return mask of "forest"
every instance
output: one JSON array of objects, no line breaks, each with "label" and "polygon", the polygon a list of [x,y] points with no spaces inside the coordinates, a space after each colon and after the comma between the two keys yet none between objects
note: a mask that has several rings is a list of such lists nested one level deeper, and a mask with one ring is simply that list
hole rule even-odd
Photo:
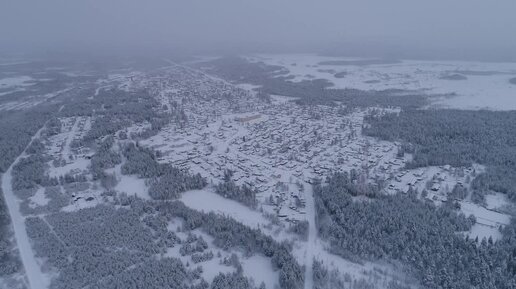
[{"label": "forest", "polygon": [[[141,288],[158,289],[164,288],[171,289],[208,289],[206,282],[200,278],[199,274],[192,270],[187,270],[178,258],[163,258],[161,259],[151,259],[136,265],[132,269],[123,271],[115,275],[108,276],[96,285],[89,288],[98,289],[116,289],[120,288],[135,289]],[[206,284],[202,286],[198,286],[191,284],[198,281],[199,284]]]},{"label": "forest", "polygon": [[[51,282],[51,288],[81,288],[87,285],[101,284],[106,278],[120,274],[132,265],[147,261],[155,254],[163,250],[156,241],[167,236],[159,233],[154,233],[139,219],[145,211],[125,208],[116,209],[112,206],[102,205],[73,212],[58,212],[48,215],[44,219],[40,217],[30,217],[26,220],[28,235],[34,242],[34,248],[36,256],[46,258],[48,265],[59,270],[61,274]],[[133,207],[142,204],[133,202]]]},{"label": "forest", "polygon": [[407,289],[418,288],[407,285],[397,280],[391,280],[378,284],[373,283],[363,278],[359,279],[355,279],[347,272],[343,273],[338,269],[329,269],[323,261],[315,259],[312,265],[314,285],[313,289],[335,289],[337,288],[342,289],[375,289],[379,288],[388,289]]},{"label": "forest", "polygon": [[54,104],[53,105],[42,104],[26,110],[20,111],[3,111],[0,115],[0,157],[0,172],[5,172],[15,159],[27,146],[31,140],[32,136],[41,128],[43,124],[53,116],[57,112],[58,106]]},{"label": "forest", "polygon": [[[120,288],[121,284],[126,288],[142,288],[142,284],[146,284],[145,288],[180,288],[205,289],[209,288],[208,284],[200,278],[199,271],[202,267],[189,270],[173,258],[155,258],[165,252],[167,248],[181,245],[180,254],[189,255],[200,263],[213,258],[213,253],[206,250],[208,244],[201,238],[190,233],[186,239],[181,239],[167,228],[168,222],[175,218],[184,219],[182,231],[187,232],[197,229],[201,229],[215,238],[214,244],[223,250],[240,249],[250,255],[258,253],[270,257],[275,269],[280,271],[280,288],[293,289],[302,288],[304,275],[301,267],[290,253],[290,244],[278,243],[258,230],[251,229],[232,219],[214,214],[206,214],[188,208],[181,202],[164,202],[144,201],[135,197],[117,196],[115,202],[119,207],[101,205],[74,212],[65,212],[59,211],[48,215],[44,218],[35,216],[26,218],[28,235],[34,242],[34,249],[37,257],[45,258],[48,265],[62,272],[52,280],[51,288],[82,288],[87,285],[93,288]],[[236,289],[247,288],[254,288],[238,269],[234,274],[221,274],[213,280],[212,288]]]},{"label": "forest", "polygon": [[31,189],[35,188],[39,185],[50,185],[50,180],[45,172],[46,164],[44,156],[40,154],[30,155],[27,157],[20,159],[20,161],[13,166],[12,173],[13,177],[12,182],[13,189],[16,190]]},{"label": "forest", "polygon": [[256,196],[258,192],[257,190],[250,187],[245,184],[241,186],[237,185],[231,178],[233,173],[229,170],[224,171],[224,181],[219,184],[215,185],[215,193],[227,198],[234,200],[243,204],[251,208],[256,208],[257,204]]},{"label": "forest", "polygon": [[508,194],[511,199],[516,199],[516,133],[516,111],[478,111],[456,110],[405,110],[397,114],[371,114],[364,120],[367,124],[363,130],[364,134],[385,140],[402,142],[406,152],[413,153],[413,161],[408,164],[408,168],[445,165],[459,166],[470,166],[474,163],[482,164],[487,166],[487,172],[473,179],[472,188],[479,191],[492,190]]},{"label": "forest", "polygon": [[210,235],[215,238],[214,243],[217,246],[225,250],[232,248],[236,248],[243,249],[246,254],[251,255],[255,253],[259,253],[271,258],[274,268],[280,272],[280,286],[284,289],[293,289],[302,288],[304,281],[304,275],[302,269],[290,252],[290,245],[283,243],[278,243],[271,238],[265,235],[258,229],[252,229],[228,217],[221,216],[213,213],[205,214],[186,207],[182,202],[177,202],[159,203],[156,209],[169,220],[174,217],[178,217],[184,220],[183,228],[188,231],[200,228]]},{"label": "forest", "polygon": [[516,263],[513,256],[516,252],[516,226],[514,222],[502,229],[503,238],[495,243],[492,239],[474,240],[464,236],[461,232],[468,231],[475,220],[460,214],[450,202],[437,207],[432,203],[418,199],[416,191],[409,194],[369,196],[368,200],[358,201],[353,199],[355,184],[346,173],[337,173],[330,177],[323,183],[314,187],[317,215],[317,225],[320,236],[329,241],[331,245],[332,252],[352,260],[392,260],[399,261],[408,266],[408,273],[416,276],[427,288],[495,288],[500,289],[516,287]]},{"label": "forest", "polygon": [[156,159],[156,152],[150,149],[138,146],[133,143],[128,143],[123,149],[123,156],[127,159],[121,168],[123,174],[135,174],[142,178],[148,178],[150,183],[149,192],[152,199],[159,200],[166,200],[178,198],[180,193],[190,190],[203,188],[207,183],[205,179],[199,174],[191,175],[188,171],[183,171],[169,164],[158,163]]},{"label": "forest", "polygon": [[[132,124],[146,122],[150,124],[150,128],[145,132],[145,136],[149,137],[156,133],[164,125],[172,118],[169,114],[160,112],[160,104],[148,91],[142,90],[130,92],[115,88],[101,90],[94,98],[88,98],[79,96],[72,99],[74,105],[66,105],[59,114],[62,116],[70,117],[79,116],[95,116],[95,120],[91,128],[79,145],[86,145],[91,144],[96,140],[107,135],[112,135],[116,132]],[[93,89],[88,92],[94,94]]]}]

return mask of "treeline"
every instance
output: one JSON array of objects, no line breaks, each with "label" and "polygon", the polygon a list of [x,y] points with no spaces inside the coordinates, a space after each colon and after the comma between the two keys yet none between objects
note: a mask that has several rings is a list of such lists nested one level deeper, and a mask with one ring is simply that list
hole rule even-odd
[{"label": "treeline", "polygon": [[408,95],[406,91],[398,90],[372,91],[366,91],[355,89],[335,89],[329,81],[323,79],[319,79],[298,81],[291,81],[291,77],[287,76],[288,70],[282,66],[268,65],[262,62],[256,63],[252,63],[240,57],[224,57],[206,63],[202,63],[202,67],[210,66],[209,72],[226,79],[240,83],[249,83],[261,86],[260,92],[271,95],[280,95],[300,98],[296,102],[300,104],[318,104],[333,105],[337,102],[350,107],[369,107],[373,106],[414,108],[421,107],[427,104],[427,100],[423,95],[417,94]]},{"label": "treeline", "polygon": [[208,245],[204,239],[195,235],[191,234],[189,234],[186,241],[182,246],[180,249],[180,254],[183,256],[196,254],[194,253],[203,253],[206,248],[207,250],[208,246]]},{"label": "treeline", "polygon": [[111,136],[107,136],[102,142],[97,145],[95,153],[91,159],[91,169],[94,179],[100,179],[106,176],[105,170],[114,167],[122,162],[122,158],[120,154],[112,150],[114,142],[114,138]]},{"label": "treeline", "polygon": [[224,176],[224,180],[222,183],[215,185],[215,193],[216,193],[226,198],[234,200],[252,208],[256,208],[257,204],[256,196],[258,193],[258,191],[245,184],[239,187],[231,178],[232,172],[230,171],[225,171]]},{"label": "treeline", "polygon": [[26,151],[27,154],[40,154],[40,155],[44,153],[45,145],[39,140],[41,139],[34,139],[27,148]]},{"label": "treeline", "polygon": [[211,289],[253,289],[255,288],[251,283],[248,278],[242,275],[242,272],[234,272],[232,273],[225,273],[227,274],[220,273],[215,277],[211,285]]},{"label": "treeline", "polygon": [[[168,289],[208,289],[208,284],[201,277],[199,271],[191,271],[187,270],[180,260],[176,258],[169,258],[155,259],[151,259],[135,266],[136,267],[121,272],[115,275],[108,276],[97,285],[91,286],[92,289],[116,289],[120,288],[129,289],[138,289],[142,288],[157,289],[167,288]],[[197,285],[192,285],[195,281],[199,281]]]},{"label": "treeline", "polygon": [[390,141],[402,141],[406,151],[414,154],[413,160],[407,165],[409,168],[444,165],[448,164],[454,166],[471,166],[474,162],[488,166],[487,172],[476,178],[471,185],[474,190],[493,190],[505,193],[512,199],[516,198],[516,133],[516,111],[483,111],[447,110],[406,110],[398,114],[370,115],[365,120],[368,125],[362,130],[365,134]]},{"label": "treeline", "polygon": [[61,192],[60,186],[51,186],[49,187],[45,187],[44,192],[45,196],[48,200],[47,204],[42,206],[34,206],[33,202],[29,198],[25,198],[20,205],[20,212],[24,215],[35,215],[58,212],[62,208],[66,206],[70,203],[71,198],[69,194],[65,192]]},{"label": "treeline", "polygon": [[203,188],[206,184],[206,180],[199,174],[192,175],[169,164],[165,163],[158,163],[156,159],[156,153],[150,149],[141,147],[131,143],[123,147],[123,154],[126,160],[121,169],[123,174],[135,174],[142,178],[148,178],[150,183],[149,194],[153,199],[162,200],[175,199],[179,197],[180,193],[190,190]]},{"label": "treeline", "polygon": [[35,155],[30,155],[27,157],[22,158],[13,166],[12,173],[12,186],[14,190],[32,189],[40,185],[46,186],[47,185],[51,185],[51,181],[49,177],[45,174],[46,166],[47,166],[45,158],[40,153]]},{"label": "treeline", "polygon": [[46,124],[45,129],[45,133],[47,136],[51,136],[56,135],[62,132],[62,124],[58,117],[51,117]]},{"label": "treeline", "polygon": [[169,220],[178,217],[184,220],[183,225],[183,229],[188,231],[197,229],[201,229],[213,237],[214,237],[214,244],[225,250],[233,248],[238,248],[243,249],[246,254],[260,253],[268,257],[272,258],[272,263],[275,268],[280,271],[280,277],[279,281],[281,288],[288,289],[302,288],[304,283],[304,277],[302,269],[292,255],[290,246],[284,243],[280,244],[275,241],[270,237],[265,235],[258,229],[252,229],[230,218],[211,213],[207,214],[190,209],[180,202],[170,202],[166,203],[160,203],[156,206],[158,211]]},{"label": "treeline", "polygon": [[368,280],[364,279],[365,278],[357,279],[353,278],[348,272],[341,273],[338,269],[329,270],[322,261],[315,259],[312,265],[314,285],[314,289],[392,289],[406,289],[419,288],[419,286],[414,287],[407,285],[395,280],[379,280],[378,275],[375,275],[376,272],[362,272],[365,274],[370,274]]},{"label": "treeline", "polygon": [[291,232],[298,235],[304,240],[308,240],[309,226],[309,224],[307,220],[300,220],[302,221],[298,221],[290,225],[289,230]]},{"label": "treeline", "polygon": [[451,203],[437,207],[432,203],[419,200],[416,194],[402,195],[378,195],[366,201],[354,201],[351,192],[354,185],[346,174],[336,174],[328,178],[326,185],[318,185],[314,187],[317,215],[317,223],[320,235],[329,241],[333,252],[347,258],[354,260],[398,260],[415,270],[415,275],[421,280],[422,284],[430,288],[498,288],[516,288],[516,263],[512,257],[516,251],[516,227],[514,223],[504,229],[504,238],[496,243],[491,239],[480,242],[465,237],[459,233],[469,230],[474,220],[457,213]]}]

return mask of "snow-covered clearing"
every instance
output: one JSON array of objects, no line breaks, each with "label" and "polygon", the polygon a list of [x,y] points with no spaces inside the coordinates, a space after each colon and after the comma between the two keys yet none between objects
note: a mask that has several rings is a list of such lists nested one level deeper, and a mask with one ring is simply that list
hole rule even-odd
[{"label": "snow-covered clearing", "polygon": [[90,161],[84,158],[78,158],[71,162],[70,162],[63,166],[58,167],[50,166],[49,170],[48,171],[50,177],[56,177],[63,176],[68,173],[72,173],[72,174],[81,172],[86,171],[90,162]]},{"label": "snow-covered clearing", "polygon": [[460,202],[462,211],[466,216],[473,215],[475,216],[477,221],[468,234],[472,238],[478,237],[479,240],[481,240],[485,237],[487,239],[491,236],[495,240],[501,238],[501,234],[498,227],[508,225],[510,222],[510,215],[500,213],[466,201]]},{"label": "snow-covered clearing", "polygon": [[151,199],[148,193],[148,187],[145,182],[145,179],[140,178],[135,175],[122,175],[121,169],[122,163],[113,168],[105,170],[108,174],[114,174],[118,182],[114,188],[116,191],[120,192],[125,193],[130,196],[134,195],[145,200],[149,200]]},{"label": "snow-covered clearing", "polygon": [[81,191],[79,196],[75,196],[72,203],[60,209],[65,212],[72,212],[80,210],[86,208],[94,207],[100,204],[104,203],[103,199],[101,195],[102,191],[93,189],[91,190]]},{"label": "snow-covered clearing", "polygon": [[279,273],[274,271],[270,259],[262,255],[256,254],[250,257],[241,257],[240,260],[244,271],[244,275],[254,280],[256,285],[259,285],[263,282],[266,286],[266,288],[271,289],[277,288],[278,284],[279,277]]},{"label": "snow-covered clearing", "polygon": [[34,195],[35,196],[30,197],[31,205],[36,206],[43,206],[47,205],[50,200],[46,197],[45,193],[45,189],[43,187],[39,187]]},{"label": "snow-covered clearing", "polygon": [[487,204],[486,208],[490,210],[498,210],[502,209],[509,204],[510,201],[508,200],[507,195],[506,195],[502,193],[492,193],[494,194],[489,194],[485,196],[486,204]]},{"label": "snow-covered clearing", "polygon": [[252,210],[249,208],[235,201],[223,197],[213,192],[213,190],[208,188],[201,190],[194,190],[186,192],[183,194],[180,200],[189,207],[196,210],[206,212],[213,212],[230,217],[252,228],[259,228],[270,223],[260,212]]},{"label": "snow-covered clearing", "polygon": [[260,85],[246,84],[237,84],[236,86],[243,89],[247,90],[251,92],[255,92],[255,90],[261,88],[261,86]]},{"label": "snow-covered clearing", "polygon": [[117,175],[118,180],[118,184],[113,188],[117,191],[126,193],[128,195],[135,195],[143,199],[150,199],[148,192],[148,188],[145,183],[145,180],[133,175]]},{"label": "snow-covered clearing", "polygon": [[277,95],[271,95],[272,102],[276,104],[280,104],[285,103],[290,101],[294,101],[300,98],[294,97],[285,96]]}]

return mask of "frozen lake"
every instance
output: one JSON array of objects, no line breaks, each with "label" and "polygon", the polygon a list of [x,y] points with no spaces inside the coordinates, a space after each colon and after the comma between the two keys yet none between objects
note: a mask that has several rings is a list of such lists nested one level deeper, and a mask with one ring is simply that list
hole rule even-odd
[{"label": "frozen lake", "polygon": [[452,61],[427,61],[413,60],[391,61],[338,57],[328,57],[309,54],[287,54],[285,55],[257,55],[246,57],[250,61],[282,66],[289,70],[288,76],[292,77],[292,81],[298,81],[314,79],[326,79],[336,88],[350,88],[366,90],[402,89],[420,91],[430,95],[454,94],[454,97],[436,98],[433,104],[450,108],[473,109],[516,110],[516,85],[511,83],[510,79],[516,77],[516,63],[496,63]]}]

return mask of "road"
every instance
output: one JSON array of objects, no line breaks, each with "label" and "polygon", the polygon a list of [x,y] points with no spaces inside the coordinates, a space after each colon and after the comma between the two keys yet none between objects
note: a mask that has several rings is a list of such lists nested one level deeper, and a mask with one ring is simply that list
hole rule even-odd
[{"label": "road", "polygon": [[313,186],[306,183],[304,187],[305,191],[306,205],[305,203],[307,220],[309,225],[308,238],[306,246],[305,257],[305,289],[313,289],[313,267],[312,267],[316,249],[317,243],[317,229],[315,223],[315,217],[316,213],[315,208],[315,203],[313,193]]},{"label": "road", "polygon": [[[25,272],[27,277],[29,289],[41,289],[48,288],[49,284],[49,280],[41,270],[41,266],[37,261],[34,255],[26,229],[25,222],[25,217],[20,212],[20,201],[14,194],[12,186],[12,168],[26,155],[24,151],[13,163],[9,168],[2,176],[2,188],[5,200],[11,219],[17,245]],[[40,136],[41,128],[32,139],[31,142]]]}]

